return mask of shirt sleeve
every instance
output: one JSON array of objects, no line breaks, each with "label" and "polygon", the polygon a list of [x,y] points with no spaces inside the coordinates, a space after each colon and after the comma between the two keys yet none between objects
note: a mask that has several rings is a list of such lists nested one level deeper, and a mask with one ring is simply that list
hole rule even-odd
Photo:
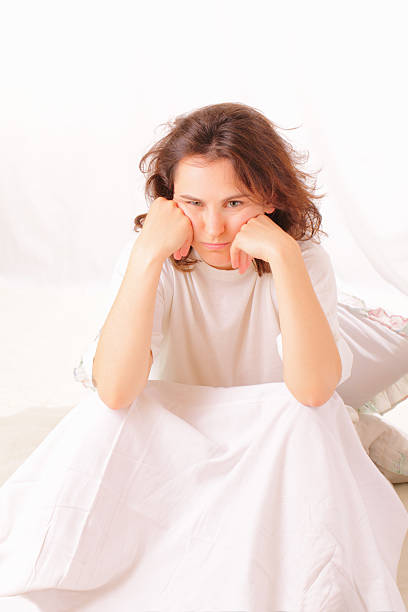
[{"label": "shirt sleeve", "polygon": [[[114,265],[113,273],[107,289],[102,319],[97,327],[98,332],[82,353],[78,366],[73,371],[75,381],[82,383],[85,387],[96,391],[96,387],[93,380],[92,375],[93,362],[102,328],[116,298],[126,271],[127,267],[134,244],[140,234],[136,233],[123,247]],[[165,299],[164,294],[163,275],[161,274],[156,295],[156,299],[151,342],[151,348],[154,361],[157,357],[163,337],[162,330],[162,320],[163,316]]]},{"label": "shirt sleeve", "polygon": [[[304,261],[316,294],[331,328],[340,356],[342,364],[342,374],[337,387],[351,376],[353,360],[353,354],[350,348],[342,334],[338,319],[337,306],[337,286],[333,267],[329,255],[322,245],[307,241],[300,244]],[[276,338],[277,348],[281,360],[283,359],[282,342],[281,332]]]}]

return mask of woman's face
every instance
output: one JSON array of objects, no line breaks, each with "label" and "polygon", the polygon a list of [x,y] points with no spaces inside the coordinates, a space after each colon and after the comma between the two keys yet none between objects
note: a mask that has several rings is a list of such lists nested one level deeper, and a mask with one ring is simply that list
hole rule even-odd
[{"label": "woman's face", "polygon": [[[253,196],[239,184],[231,161],[224,158],[210,162],[199,156],[192,156],[181,160],[177,165],[174,183],[174,194],[173,199],[190,219],[193,227],[193,240],[192,245],[202,259],[208,264],[216,268],[225,269],[232,269],[230,257],[230,251],[231,243],[243,224],[253,217],[266,212],[273,212],[274,207],[265,208],[254,200]],[[227,243],[216,249],[209,248],[208,243]]]}]

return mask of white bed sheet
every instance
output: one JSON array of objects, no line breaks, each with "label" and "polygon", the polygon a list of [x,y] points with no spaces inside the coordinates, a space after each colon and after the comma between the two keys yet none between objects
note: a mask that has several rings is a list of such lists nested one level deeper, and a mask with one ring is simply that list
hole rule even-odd
[{"label": "white bed sheet", "polygon": [[119,609],[141,612],[234,611],[262,612],[273,610],[315,612],[391,610],[404,612],[405,608],[396,582],[399,559],[408,524],[408,515],[393,486],[379,471],[364,451],[345,405],[337,392],[322,407],[307,407],[296,401],[282,382],[227,388],[204,387],[150,380],[142,393],[126,410],[112,411],[91,390],[58,424],[0,489],[0,611],[26,610],[28,601],[40,611],[115,612]]}]

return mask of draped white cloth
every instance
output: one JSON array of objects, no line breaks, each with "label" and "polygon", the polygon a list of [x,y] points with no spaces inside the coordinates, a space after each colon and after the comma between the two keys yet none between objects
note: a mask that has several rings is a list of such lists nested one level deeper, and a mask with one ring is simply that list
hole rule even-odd
[{"label": "draped white cloth", "polygon": [[62,420],[0,489],[0,612],[30,603],[42,612],[107,612],[126,609],[167,612],[236,610],[250,612],[269,609],[335,612],[377,610],[405,611],[396,582],[397,569],[404,537],[408,528],[408,514],[393,487],[379,471],[364,450],[343,401],[336,392],[323,406],[314,408],[299,404],[282,383],[217,388],[149,380],[144,390],[127,410],[111,411],[92,390]]}]

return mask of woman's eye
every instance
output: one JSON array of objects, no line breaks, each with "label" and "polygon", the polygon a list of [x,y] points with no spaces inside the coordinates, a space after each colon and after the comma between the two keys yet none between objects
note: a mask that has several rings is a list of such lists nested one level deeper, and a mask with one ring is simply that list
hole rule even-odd
[{"label": "woman's eye", "polygon": [[[191,204],[194,205],[196,204],[200,205],[201,203],[197,201],[186,201],[187,204]],[[240,201],[230,201],[229,204],[232,203],[242,204],[242,202]],[[236,208],[236,206],[231,207],[234,208]]]}]

